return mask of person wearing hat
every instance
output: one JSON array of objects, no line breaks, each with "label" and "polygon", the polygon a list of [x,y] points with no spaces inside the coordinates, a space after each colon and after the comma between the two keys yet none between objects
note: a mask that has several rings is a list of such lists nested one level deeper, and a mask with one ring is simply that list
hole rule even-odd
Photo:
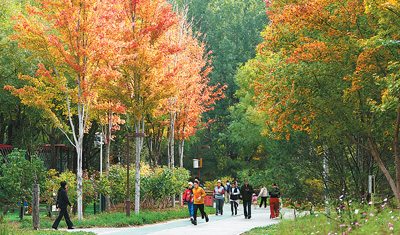
[{"label": "person wearing hat", "polygon": [[279,202],[280,192],[278,188],[277,187],[276,183],[273,184],[273,189],[269,191],[270,197],[270,207],[271,219],[275,219],[274,218],[279,216]]},{"label": "person wearing hat", "polygon": [[61,186],[58,191],[56,205],[57,210],[59,208],[60,210],[59,215],[55,221],[52,226],[53,229],[57,230],[59,224],[62,218],[63,217],[64,217],[68,227],[68,229],[74,229],[68,213],[67,208],[68,204],[72,209],[72,206],[69,200],[66,189],[67,189],[67,182],[63,180],[60,184]]},{"label": "person wearing hat", "polygon": [[254,192],[252,187],[249,183],[249,180],[247,179],[244,180],[244,184],[240,189],[240,191],[242,196],[244,212],[245,219],[250,219],[251,217],[251,207],[252,195]]},{"label": "person wearing hat", "polygon": [[190,220],[193,221],[193,205],[194,201],[193,190],[193,184],[194,183],[190,182],[188,183],[188,187],[183,194],[183,198],[184,202],[186,202],[188,206],[189,216],[190,214]]},{"label": "person wearing hat", "polygon": [[222,185],[221,180],[219,180],[217,181],[217,185],[214,189],[213,195],[216,201],[216,214],[217,216],[220,211],[221,216],[222,214],[223,216],[224,197],[225,190],[223,186]]}]

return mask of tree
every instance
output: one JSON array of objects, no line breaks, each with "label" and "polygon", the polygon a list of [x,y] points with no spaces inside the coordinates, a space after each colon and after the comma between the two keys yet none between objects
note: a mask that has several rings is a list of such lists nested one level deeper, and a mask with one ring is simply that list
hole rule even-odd
[{"label": "tree", "polygon": [[[379,24],[382,19],[369,13],[362,1],[352,0],[344,1],[301,1],[271,2],[268,12],[271,22],[264,32],[264,42],[257,47],[260,54],[272,61],[271,65],[263,67],[264,75],[259,77],[254,84],[258,104],[268,111],[269,117],[267,123],[278,138],[284,137],[289,139],[291,134],[297,131],[306,131],[314,138],[334,137],[338,139],[344,139],[346,144],[357,145],[367,151],[375,160],[380,170],[387,180],[396,199],[400,202],[400,193],[391,175],[390,169],[386,165],[395,161],[386,150],[395,149],[398,142],[397,136],[398,128],[395,123],[398,118],[397,110],[393,104],[388,106],[387,100],[396,101],[395,95],[388,97],[398,70],[392,63],[397,60],[397,51],[390,46],[374,44],[377,38],[385,33],[386,26]],[[397,33],[390,31],[390,38],[396,38]],[[400,169],[396,163],[395,171],[399,173]],[[376,12],[386,9],[384,7]]]},{"label": "tree", "polygon": [[[213,125],[208,125],[206,130],[197,133],[191,142],[195,145],[210,145],[210,143],[220,143],[211,148],[213,158],[206,161],[214,164],[214,159],[224,158],[228,155],[235,160],[238,152],[235,144],[230,141],[230,134],[228,127],[232,121],[231,116],[228,108],[238,102],[238,99],[233,95],[239,87],[235,84],[234,77],[239,66],[255,56],[255,47],[263,41],[260,33],[264,26],[268,23],[268,19],[265,13],[265,4],[261,1],[238,0],[234,1],[230,0],[219,0],[215,1],[203,0],[194,0],[190,1],[182,0],[180,2],[189,2],[188,18],[194,22],[194,32],[199,32],[204,35],[203,42],[207,44],[206,53],[211,52],[213,69],[209,76],[211,85],[222,84],[228,85],[224,92],[226,97],[213,105],[214,109],[201,116],[204,123],[214,119]],[[204,168],[204,175],[213,175],[207,173],[208,169]]]},{"label": "tree", "polygon": [[[120,29],[121,41],[125,43],[122,49],[121,64],[119,67],[122,77],[117,85],[120,89],[119,95],[119,99],[126,108],[126,112],[131,118],[136,133],[144,132],[145,115],[150,114],[157,108],[159,101],[169,96],[170,80],[172,75],[165,66],[168,55],[175,53],[179,49],[174,45],[169,44],[161,40],[164,36],[169,27],[176,23],[176,15],[171,11],[171,7],[164,0],[148,1],[127,0],[121,2],[123,7],[121,13],[124,17],[119,28]],[[140,156],[143,144],[143,138],[139,136],[136,140],[136,157],[135,200],[135,212],[139,214],[140,206]]]},{"label": "tree", "polygon": [[[28,80],[30,84],[18,89],[13,86],[6,86],[14,95],[19,97],[23,104],[43,109],[65,135],[77,151],[77,201],[78,219],[82,219],[82,150],[84,133],[88,126],[88,115],[94,98],[93,93],[99,80],[106,79],[115,74],[105,61],[109,55],[114,53],[112,44],[104,36],[109,26],[108,22],[114,20],[113,9],[107,8],[111,5],[107,2],[94,0],[85,0],[72,2],[48,1],[39,0],[38,8],[27,5],[28,17],[20,14],[14,18],[17,22],[14,29],[19,33],[12,38],[19,41],[19,46],[33,52],[33,57],[42,59],[35,76],[23,75],[19,79]],[[56,115],[56,110],[62,110],[67,117],[67,122],[62,118]],[[78,123],[74,123],[73,118],[77,114]]]},{"label": "tree", "polygon": [[31,160],[26,160],[26,151],[16,149],[12,152],[0,160],[0,207],[4,208],[1,217],[4,217],[8,210],[13,207],[17,206],[18,203],[22,203],[23,201],[31,199],[32,193],[32,182],[42,184],[45,180],[45,169],[42,161],[35,156],[30,156]]}]

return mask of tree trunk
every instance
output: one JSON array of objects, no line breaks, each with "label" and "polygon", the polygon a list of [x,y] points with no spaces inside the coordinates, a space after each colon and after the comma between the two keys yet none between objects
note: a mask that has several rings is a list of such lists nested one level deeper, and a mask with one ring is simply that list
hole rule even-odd
[{"label": "tree trunk", "polygon": [[175,129],[175,120],[176,114],[175,112],[171,112],[170,115],[170,126],[171,130],[170,141],[170,146],[169,144],[170,150],[170,168],[174,168],[174,147]]},{"label": "tree trunk", "polygon": [[[397,112],[397,118],[395,127],[394,144],[395,165],[396,173],[396,180],[397,190],[397,194],[400,195],[400,166],[399,147],[399,137],[400,119],[400,107],[399,105]],[[400,204],[399,198],[398,201]]]},{"label": "tree trunk", "polygon": [[[135,137],[136,148],[136,152],[135,171],[136,171],[135,176],[135,213],[139,215],[140,209],[140,156],[143,143],[143,137]],[[140,119],[135,121],[135,129],[136,133],[144,133],[144,118]]]},{"label": "tree trunk", "polygon": [[[113,114],[112,112],[111,112],[109,113],[108,124],[108,130],[107,134],[108,134],[107,138],[106,151],[106,171],[108,172],[110,169],[110,156],[111,138],[112,118]],[[110,212],[111,203],[110,202],[110,195],[106,195],[106,212]]]},{"label": "tree trunk", "polygon": [[33,228],[35,230],[39,230],[40,228],[39,205],[40,193],[40,189],[38,184],[34,184],[32,188],[33,195],[32,200],[32,206],[33,212],[32,210]]},{"label": "tree trunk", "polygon": [[180,167],[184,167],[183,164],[183,160],[184,154],[183,156],[184,150],[184,140],[185,139],[179,141],[179,153],[180,163]]},{"label": "tree trunk", "polygon": [[393,179],[388,171],[380,157],[378,152],[371,137],[369,135],[368,140],[371,149],[370,153],[372,154],[380,169],[388,181],[391,188],[397,201],[400,203],[400,195],[397,187],[394,180]]}]

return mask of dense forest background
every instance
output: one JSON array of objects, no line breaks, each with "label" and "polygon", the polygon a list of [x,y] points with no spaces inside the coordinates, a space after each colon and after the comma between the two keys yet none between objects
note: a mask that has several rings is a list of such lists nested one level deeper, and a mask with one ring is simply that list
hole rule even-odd
[{"label": "dense forest background", "polygon": [[[265,41],[262,33],[269,24],[265,2],[261,0],[172,0],[175,9],[187,9],[187,15],[195,33],[207,46],[207,51],[211,53],[213,69],[209,76],[212,84],[226,84],[225,98],[218,100],[213,109],[201,116],[203,123],[212,121],[184,143],[184,167],[192,172],[191,178],[199,175],[198,169],[193,169],[193,160],[200,156],[203,160],[203,166],[200,172],[200,178],[204,181],[212,181],[220,178],[229,179],[237,178],[241,182],[245,178],[250,178],[250,182],[256,187],[263,184],[269,185],[275,182],[282,188],[283,195],[300,201],[324,201],[324,196],[337,197],[345,190],[359,197],[367,193],[368,175],[375,175],[377,194],[383,197],[393,197],[387,181],[369,152],[351,142],[344,137],[340,137],[331,129],[322,130],[317,139],[306,130],[300,130],[292,133],[289,138],[279,138],[271,133],[272,127],[267,125],[269,118],[268,110],[260,106],[254,86],[255,81],[266,72],[253,68],[254,61],[265,62],[256,48]],[[6,90],[0,89],[0,144],[11,145],[16,148],[25,149],[34,152],[45,144],[64,144],[71,147],[64,135],[40,110],[26,106],[16,97]],[[18,47],[18,42],[11,40],[10,36],[14,33],[11,17],[22,10],[26,0],[12,1],[0,0],[0,87],[10,84],[17,87],[22,87],[25,83],[17,78],[20,73],[34,75],[39,61],[29,60],[31,53]],[[83,168],[89,170],[99,170],[99,147],[95,146],[96,132],[101,132],[104,127],[94,119],[84,138],[84,151]],[[126,164],[126,134],[132,130],[132,123],[120,124],[120,129],[113,132],[115,136],[110,148],[111,164]],[[165,135],[160,145],[158,165],[168,165],[168,139]],[[381,156],[390,173],[394,176],[394,162],[392,150],[388,148],[381,151]],[[48,154],[42,154],[43,158],[50,162],[49,167],[58,169],[55,146]],[[152,157],[146,144],[142,153],[142,161],[150,162]],[[68,168],[74,170],[74,152],[70,151],[71,164]],[[175,162],[179,162],[178,145],[176,145]],[[354,134],[360,141],[364,136]],[[210,149],[200,148],[209,145]],[[134,144],[131,145],[133,155]]]}]

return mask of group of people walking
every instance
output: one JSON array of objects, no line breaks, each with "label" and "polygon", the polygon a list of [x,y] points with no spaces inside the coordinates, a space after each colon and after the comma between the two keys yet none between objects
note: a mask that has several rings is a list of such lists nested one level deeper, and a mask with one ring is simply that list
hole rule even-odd
[{"label": "group of people walking", "polygon": [[[251,219],[251,206],[252,202],[258,203],[257,202],[258,197],[261,197],[260,208],[264,203],[264,209],[267,205],[267,198],[270,197],[270,202],[271,218],[273,219],[279,216],[279,202],[280,192],[276,184],[273,184],[273,188],[268,193],[267,187],[262,187],[257,197],[251,184],[249,184],[249,180],[245,178],[243,186],[239,186],[238,182],[234,180],[231,184],[228,180],[224,187],[219,179],[213,191],[213,197],[215,198],[216,206],[216,215],[223,215],[223,207],[225,201],[230,203],[232,215],[237,215],[238,208],[241,200],[242,200],[245,219]],[[191,222],[195,225],[197,225],[197,212],[199,209],[202,216],[208,223],[209,219],[204,210],[204,201],[206,194],[203,185],[200,184],[200,180],[197,176],[193,183],[189,181],[188,187],[183,194],[183,200],[187,203]]]}]

